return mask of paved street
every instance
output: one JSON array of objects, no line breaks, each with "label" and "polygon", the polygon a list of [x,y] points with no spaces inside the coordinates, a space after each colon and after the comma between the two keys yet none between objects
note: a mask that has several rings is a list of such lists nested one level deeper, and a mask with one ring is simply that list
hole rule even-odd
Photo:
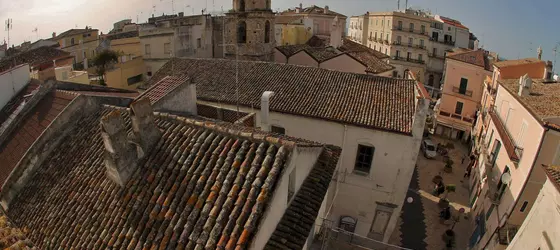
[{"label": "paved street", "polygon": [[[399,230],[395,230],[389,243],[413,249],[445,249],[445,245],[442,239],[442,234],[448,229],[452,227],[452,222],[441,223],[439,217],[440,209],[438,205],[439,198],[432,195],[432,191],[434,187],[432,180],[434,176],[439,175],[443,176],[443,182],[447,185],[453,184],[456,185],[456,192],[451,193],[447,196],[450,201],[450,205],[452,209],[452,218],[460,214],[458,212],[460,208],[465,208],[465,214],[460,217],[459,222],[455,225],[454,230],[457,235],[455,249],[465,249],[470,232],[468,220],[464,217],[468,215],[470,208],[468,207],[469,197],[468,183],[463,177],[464,171],[468,164],[468,158],[461,164],[462,156],[467,157],[468,150],[465,146],[459,143],[454,143],[454,149],[449,150],[450,158],[455,162],[452,173],[445,173],[443,170],[445,163],[440,155],[435,159],[426,159],[421,153],[418,158],[416,171],[411,181],[410,190],[407,197],[411,197],[415,200],[410,204],[405,201],[399,224]],[[447,140],[433,136],[432,140],[435,144],[440,143],[446,144]],[[424,230],[419,230],[418,227],[424,227],[426,234],[423,242],[419,242],[418,238],[423,236]],[[417,182],[418,186],[414,183]]]}]

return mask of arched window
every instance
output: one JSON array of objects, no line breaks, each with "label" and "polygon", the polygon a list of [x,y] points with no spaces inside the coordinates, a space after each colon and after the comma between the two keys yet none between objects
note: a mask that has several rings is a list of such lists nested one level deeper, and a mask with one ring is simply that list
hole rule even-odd
[{"label": "arched window", "polygon": [[239,3],[239,11],[244,12],[245,10],[245,0],[240,0]]},{"label": "arched window", "polygon": [[342,216],[340,217],[339,226],[340,228],[348,232],[352,232],[353,233],[355,231],[356,221],[357,220],[349,216]]},{"label": "arched window", "polygon": [[240,43],[246,43],[247,38],[246,23],[243,21],[242,21],[238,24],[237,31],[237,42]]},{"label": "arched window", "polygon": [[429,75],[428,86],[434,86],[434,75]]},{"label": "arched window", "polygon": [[270,22],[267,20],[265,23],[265,43],[270,43],[270,32],[271,34],[270,30],[271,28],[270,26]]}]

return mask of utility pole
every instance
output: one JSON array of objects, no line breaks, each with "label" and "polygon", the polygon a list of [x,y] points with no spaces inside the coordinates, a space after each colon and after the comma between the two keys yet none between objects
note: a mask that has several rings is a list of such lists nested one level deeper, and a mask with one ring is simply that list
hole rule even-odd
[{"label": "utility pole", "polygon": [[9,18],[5,21],[5,29],[7,32],[8,37],[8,41],[7,45],[9,49],[10,37],[10,31],[12,28],[12,20],[13,19]]}]

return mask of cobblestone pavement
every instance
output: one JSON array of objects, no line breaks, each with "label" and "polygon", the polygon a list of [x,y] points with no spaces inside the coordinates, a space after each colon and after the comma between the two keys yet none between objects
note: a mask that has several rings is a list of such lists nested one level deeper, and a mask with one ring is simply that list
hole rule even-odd
[{"label": "cobblestone pavement", "polygon": [[[466,216],[470,213],[469,202],[469,197],[468,180],[463,178],[464,172],[468,164],[468,152],[467,147],[457,142],[453,142],[455,148],[449,150],[449,156],[454,162],[452,173],[445,173],[443,170],[445,163],[440,155],[434,159],[426,159],[421,153],[418,157],[417,166],[419,189],[415,190],[413,184],[409,187],[411,191],[415,191],[419,196],[421,201],[422,209],[411,210],[406,208],[406,202],[397,225],[401,225],[392,235],[389,242],[393,244],[414,249],[445,249],[445,245],[442,239],[442,234],[453,226],[453,221],[441,222],[439,216],[441,209],[438,205],[439,198],[431,194],[434,187],[432,180],[434,176],[439,175],[443,176],[443,182],[447,185],[453,184],[456,185],[456,192],[449,193],[447,197],[450,201],[450,205],[452,209],[452,217],[459,218],[453,229],[457,237],[454,249],[466,249],[470,233],[470,224]],[[404,240],[415,232],[406,228],[415,227],[415,222],[405,219],[408,216],[417,216],[419,210],[423,210],[423,223],[426,229],[426,236],[424,240],[427,246],[420,245],[416,247],[410,245]],[[437,143],[447,144],[448,140],[437,137],[431,137],[432,141],[437,145]],[[460,215],[458,211],[463,207],[465,210],[465,214]],[[412,194],[406,196],[416,198]],[[463,157],[465,157],[464,163],[461,163]],[[412,203],[417,203],[416,199]],[[417,234],[423,234],[421,231]]]}]

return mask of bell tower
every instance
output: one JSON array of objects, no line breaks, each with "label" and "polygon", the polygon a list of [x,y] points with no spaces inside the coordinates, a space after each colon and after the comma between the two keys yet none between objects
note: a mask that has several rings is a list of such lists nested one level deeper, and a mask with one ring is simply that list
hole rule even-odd
[{"label": "bell tower", "polygon": [[238,55],[240,60],[263,61],[272,61],[276,44],[274,32],[275,16],[271,9],[271,0],[233,0],[233,9],[226,14],[225,24],[226,36],[225,34],[226,52],[226,58],[233,59]]}]

